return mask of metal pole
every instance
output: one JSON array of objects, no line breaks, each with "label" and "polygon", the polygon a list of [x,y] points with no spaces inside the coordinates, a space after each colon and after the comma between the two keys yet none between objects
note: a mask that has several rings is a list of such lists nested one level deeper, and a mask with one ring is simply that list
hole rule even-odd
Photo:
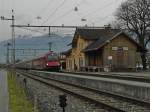
[{"label": "metal pole", "polygon": [[49,26],[49,36],[50,38],[51,32],[50,30],[51,30]]},{"label": "metal pole", "polygon": [[34,49],[34,55],[36,58],[36,49]]},{"label": "metal pole", "polygon": [[53,50],[51,49],[52,47],[52,42],[47,43],[49,44],[49,51]]},{"label": "metal pole", "polygon": [[6,63],[9,64],[9,46],[7,42],[7,54]]},{"label": "metal pole", "polygon": [[63,107],[63,112],[65,112],[65,107]]},{"label": "metal pole", "polygon": [[14,11],[13,9],[12,12],[12,63],[15,64],[15,31],[14,27],[13,27],[15,23],[14,14],[13,15]]}]

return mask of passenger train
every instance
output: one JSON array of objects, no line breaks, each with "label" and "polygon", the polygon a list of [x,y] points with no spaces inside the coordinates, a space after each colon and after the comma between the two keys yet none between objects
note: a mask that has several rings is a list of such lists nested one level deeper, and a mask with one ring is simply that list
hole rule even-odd
[{"label": "passenger train", "polygon": [[15,68],[22,69],[28,69],[43,70],[54,70],[59,71],[60,69],[60,64],[58,55],[52,51],[49,52],[42,56],[29,60],[19,62],[15,64]]}]

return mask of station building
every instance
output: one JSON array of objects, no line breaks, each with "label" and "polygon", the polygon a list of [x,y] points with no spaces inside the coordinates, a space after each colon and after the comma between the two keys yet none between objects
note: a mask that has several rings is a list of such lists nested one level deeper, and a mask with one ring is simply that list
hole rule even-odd
[{"label": "station building", "polygon": [[129,69],[134,70],[136,67],[137,59],[137,55],[138,51],[140,48],[139,44],[130,37],[125,33],[117,29],[105,28],[100,29],[84,28],[77,28],[75,32],[73,40],[71,44],[72,48],[65,53],[66,57],[66,70],[71,71],[77,70],[80,71],[109,71],[109,70],[113,71]]}]

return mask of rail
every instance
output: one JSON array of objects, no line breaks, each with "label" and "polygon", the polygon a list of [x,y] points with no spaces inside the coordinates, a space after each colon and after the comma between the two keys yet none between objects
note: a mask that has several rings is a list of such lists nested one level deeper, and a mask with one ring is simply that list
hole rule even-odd
[{"label": "rail", "polygon": [[[75,95],[81,98],[91,101],[104,107],[105,109],[110,110],[112,111],[110,112],[132,112],[127,108],[122,107],[122,104],[126,104],[130,106],[128,107],[131,107],[131,104],[136,107],[138,107],[138,109],[145,110],[142,112],[149,112],[146,110],[150,110],[150,102],[146,102],[137,100],[138,99],[129,98],[121,96],[115,94],[111,94],[106,92],[102,92],[97,90],[94,90],[90,88],[81,87],[73,84],[69,84],[64,82],[52,79],[50,79],[46,77],[37,76],[36,74],[32,74],[21,72],[19,70],[19,73],[35,80],[39,81],[48,85],[54,86],[56,88],[60,89],[65,92],[70,94]],[[106,100],[107,98],[106,102],[104,98],[103,98],[104,100],[103,101],[99,100],[96,99],[98,98],[94,98],[92,94],[92,96],[89,95],[91,94],[87,92],[93,92],[93,94],[99,95],[107,97]],[[62,85],[69,86],[73,86],[69,88],[62,87]],[[72,88],[76,88],[75,90],[79,89],[78,91],[74,91],[70,89]],[[83,91],[87,93],[86,95],[85,93],[83,94],[79,92]],[[109,101],[108,102],[108,97],[111,100]],[[52,81],[56,82],[52,84]],[[117,102],[123,102],[121,103],[117,104],[119,103]],[[116,104],[117,106],[117,107],[115,106]],[[124,102],[121,101],[123,100]],[[138,112],[137,110],[136,112]]]}]

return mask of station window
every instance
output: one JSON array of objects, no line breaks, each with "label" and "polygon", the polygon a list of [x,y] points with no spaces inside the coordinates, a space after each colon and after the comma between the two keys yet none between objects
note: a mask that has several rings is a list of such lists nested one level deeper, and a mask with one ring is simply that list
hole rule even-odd
[{"label": "station window", "polygon": [[123,50],[123,47],[118,47],[117,51],[120,52],[124,51]]}]

